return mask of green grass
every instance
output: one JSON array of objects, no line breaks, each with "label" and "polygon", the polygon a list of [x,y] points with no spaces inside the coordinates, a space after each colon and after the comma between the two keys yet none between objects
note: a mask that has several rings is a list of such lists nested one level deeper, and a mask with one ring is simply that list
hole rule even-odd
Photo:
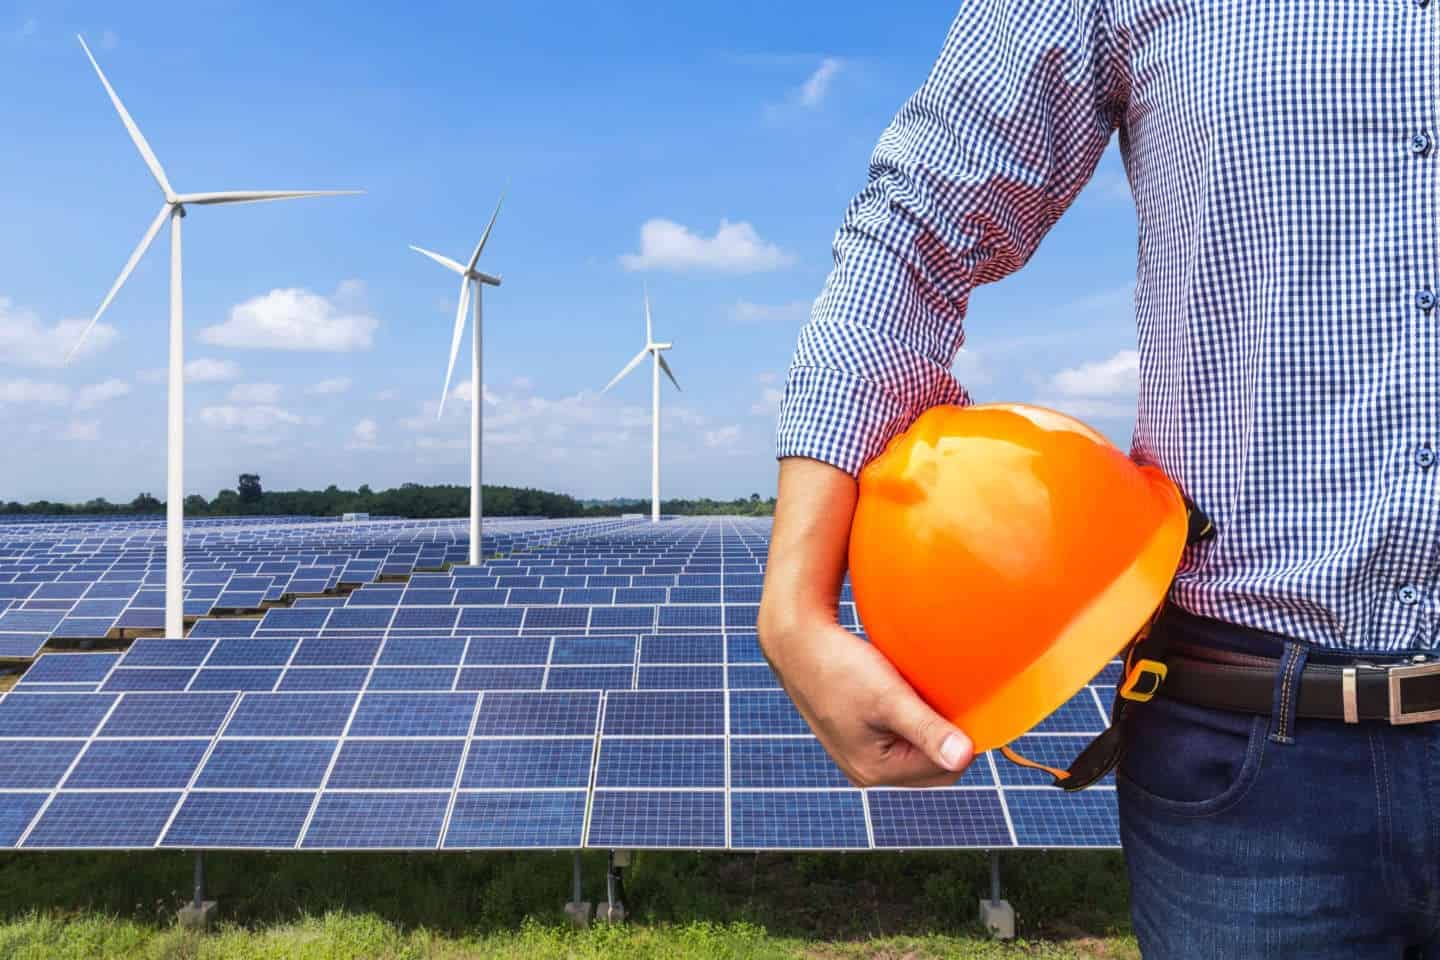
[{"label": "green grass", "polygon": [[[974,923],[977,897],[988,888],[988,861],[977,854],[754,855],[638,853],[625,877],[631,921],[623,927],[572,931],[560,912],[571,881],[569,854],[208,854],[208,896],[220,902],[221,924],[203,936],[177,928],[174,913],[190,896],[192,858],[182,853],[11,854],[0,860],[0,958],[127,957],[184,958],[549,958],[777,958],[1084,957],[1137,957],[1128,929],[1123,867],[1117,854],[1015,852],[1004,857],[1005,895],[1016,908],[1021,939],[1004,945],[990,940]],[[586,898],[603,901],[603,854],[585,854]]]}]

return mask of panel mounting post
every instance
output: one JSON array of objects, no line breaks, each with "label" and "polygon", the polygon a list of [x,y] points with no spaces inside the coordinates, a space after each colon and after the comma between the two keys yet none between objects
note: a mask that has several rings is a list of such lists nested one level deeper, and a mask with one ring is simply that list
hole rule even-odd
[{"label": "panel mounting post", "polygon": [[999,852],[992,850],[989,854],[990,876],[990,896],[979,900],[979,922],[993,935],[999,939],[1006,940],[1015,939],[1015,917],[1012,905],[1001,898]]},{"label": "panel mounting post", "polygon": [[630,850],[611,850],[608,855],[607,884],[607,902],[598,907],[596,913],[597,920],[614,923],[623,923],[627,916],[624,901],[623,869],[630,864]]},{"label": "panel mounting post", "polygon": [[178,918],[179,923],[183,928],[203,930],[208,928],[212,922],[217,908],[217,902],[205,900],[205,877],[203,853],[198,851],[194,855],[193,900],[179,911]]},{"label": "panel mounting post", "polygon": [[592,914],[592,904],[582,900],[581,852],[577,850],[573,852],[572,871],[572,901],[565,905],[564,911],[574,926],[581,928],[588,927]]}]

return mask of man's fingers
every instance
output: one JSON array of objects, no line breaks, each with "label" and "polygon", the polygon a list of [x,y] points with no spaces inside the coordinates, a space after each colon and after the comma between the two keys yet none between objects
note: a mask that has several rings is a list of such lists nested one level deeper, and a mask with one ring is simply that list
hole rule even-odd
[{"label": "man's fingers", "polygon": [[872,763],[861,763],[852,780],[858,786],[928,787],[953,785],[959,778],[959,773],[938,767],[926,754],[908,745],[900,744],[897,750]]},{"label": "man's fingers", "polygon": [[973,745],[965,734],[938,714],[913,693],[903,689],[888,701],[888,726],[891,732],[905,740],[924,756],[930,765],[943,771],[961,772],[973,759]]}]

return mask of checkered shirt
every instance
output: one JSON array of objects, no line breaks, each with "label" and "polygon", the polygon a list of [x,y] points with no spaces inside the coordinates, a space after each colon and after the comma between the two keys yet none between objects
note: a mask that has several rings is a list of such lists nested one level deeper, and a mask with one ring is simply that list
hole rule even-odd
[{"label": "checkered shirt", "polygon": [[850,204],[834,243],[834,269],[800,336],[781,406],[777,453],[825,461],[854,474],[928,406],[970,401],[951,373],[972,288],[1019,270],[1089,179],[1115,131],[1137,209],[1138,237],[1135,309],[1139,360],[1138,418],[1131,453],[1162,468],[1212,517],[1219,535],[1186,551],[1171,596],[1183,608],[1341,651],[1432,650],[1440,632],[1440,311],[1434,291],[1440,283],[1440,4],[1424,0],[965,0],[927,82],[901,108],[872,153],[869,182]]}]

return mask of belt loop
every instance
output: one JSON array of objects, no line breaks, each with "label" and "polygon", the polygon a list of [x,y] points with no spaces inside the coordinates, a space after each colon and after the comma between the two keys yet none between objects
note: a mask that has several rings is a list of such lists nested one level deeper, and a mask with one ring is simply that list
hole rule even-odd
[{"label": "belt loop", "polygon": [[1286,640],[1281,663],[1276,675],[1272,705],[1269,741],[1279,744],[1290,744],[1294,742],[1293,732],[1299,697],[1300,683],[1309,650],[1307,645]]}]

